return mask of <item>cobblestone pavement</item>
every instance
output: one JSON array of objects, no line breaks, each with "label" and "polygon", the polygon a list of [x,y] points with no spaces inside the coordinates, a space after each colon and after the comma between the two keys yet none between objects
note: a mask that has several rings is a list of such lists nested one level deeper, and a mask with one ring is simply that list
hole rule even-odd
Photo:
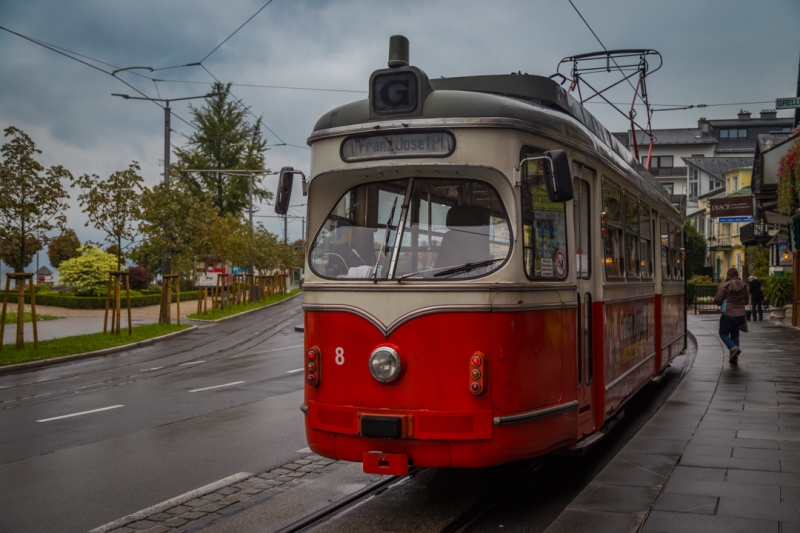
[{"label": "cobblestone pavement", "polygon": [[127,533],[171,533],[196,531],[221,518],[227,517],[255,504],[262,502],[289,488],[288,485],[311,474],[323,473],[339,468],[346,463],[324,458],[315,454],[311,454],[275,469],[252,476],[164,510],[128,523],[119,524],[113,529],[97,528],[92,532]]},{"label": "cobblestone pavement", "polygon": [[786,533],[800,531],[800,331],[768,323],[749,324],[750,333],[741,333],[741,353],[738,365],[730,365],[718,335],[718,316],[689,316],[689,329],[697,339],[697,355],[692,368],[670,398],[642,429],[547,529],[547,533],[563,533],[576,531],[689,533],[714,531]]}]

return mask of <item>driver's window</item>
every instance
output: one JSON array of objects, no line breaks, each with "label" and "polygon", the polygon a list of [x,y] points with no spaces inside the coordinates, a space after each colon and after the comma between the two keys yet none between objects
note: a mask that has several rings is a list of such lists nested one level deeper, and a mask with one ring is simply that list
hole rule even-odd
[{"label": "driver's window", "polygon": [[[566,221],[566,208],[565,203],[552,202],[549,198],[546,187],[542,160],[534,160],[523,163],[522,199],[524,264],[526,275],[529,279],[556,281],[566,280],[568,272]],[[542,151],[527,147],[522,150],[521,159],[542,156]]]}]

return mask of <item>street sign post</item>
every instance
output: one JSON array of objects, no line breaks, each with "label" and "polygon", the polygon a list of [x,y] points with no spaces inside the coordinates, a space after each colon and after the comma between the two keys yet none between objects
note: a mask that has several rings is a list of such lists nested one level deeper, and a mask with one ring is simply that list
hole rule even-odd
[{"label": "street sign post", "polygon": [[800,96],[794,97],[780,98],[776,99],[776,110],[787,109],[800,108]]}]

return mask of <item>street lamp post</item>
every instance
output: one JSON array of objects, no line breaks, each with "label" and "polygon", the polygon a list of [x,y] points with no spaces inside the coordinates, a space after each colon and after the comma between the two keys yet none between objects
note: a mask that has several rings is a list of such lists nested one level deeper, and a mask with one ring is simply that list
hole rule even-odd
[{"label": "street lamp post", "polygon": [[[167,190],[169,189],[170,173],[170,152],[171,114],[170,101],[178,101],[207,98],[221,95],[225,93],[216,92],[200,96],[166,99],[130,96],[125,94],[120,94],[112,93],[112,96],[117,96],[125,99],[142,100],[146,100],[165,103],[164,110],[165,114],[164,137],[164,183]],[[162,249],[162,276],[170,274],[170,262],[166,248]],[[167,229],[165,222],[164,228],[165,234]],[[150,68],[148,67],[134,67],[137,68]]]}]

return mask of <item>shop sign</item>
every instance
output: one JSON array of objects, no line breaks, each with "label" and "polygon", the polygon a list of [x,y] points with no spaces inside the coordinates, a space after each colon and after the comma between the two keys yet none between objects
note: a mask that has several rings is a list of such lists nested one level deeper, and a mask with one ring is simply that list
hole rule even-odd
[{"label": "shop sign", "polygon": [[753,200],[752,196],[737,196],[727,198],[713,199],[709,202],[711,213],[711,218],[732,217],[749,217],[751,222],[753,215]]},{"label": "shop sign", "polygon": [[783,109],[800,108],[800,97],[790,97],[786,98],[780,98],[776,99],[776,109],[778,110]]}]

